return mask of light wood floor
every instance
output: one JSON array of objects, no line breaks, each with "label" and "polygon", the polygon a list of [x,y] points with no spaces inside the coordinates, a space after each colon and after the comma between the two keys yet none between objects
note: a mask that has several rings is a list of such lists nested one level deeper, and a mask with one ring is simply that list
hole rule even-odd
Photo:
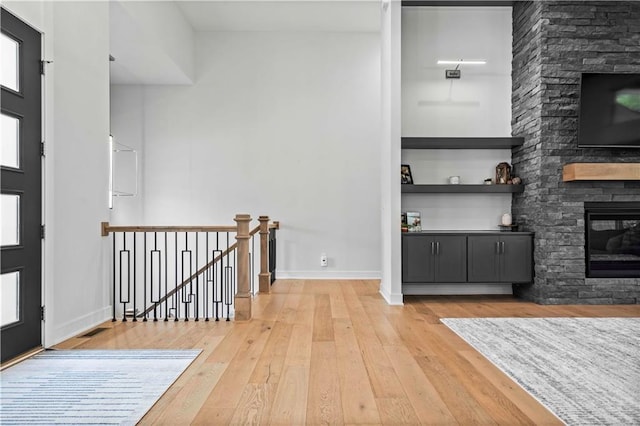
[{"label": "light wood floor", "polygon": [[274,283],[271,295],[259,295],[254,302],[254,319],[249,322],[108,322],[101,326],[108,329],[89,338],[81,337],[68,340],[55,348],[115,349],[154,348],[201,348],[202,353],[142,420],[141,424],[183,425],[264,424],[312,425],[321,424],[448,424],[472,425],[561,424],[551,413],[439,321],[443,317],[475,317],[640,316],[640,306],[541,306],[506,297],[408,297],[403,307],[387,305],[378,293],[376,281],[331,281],[281,280]]}]

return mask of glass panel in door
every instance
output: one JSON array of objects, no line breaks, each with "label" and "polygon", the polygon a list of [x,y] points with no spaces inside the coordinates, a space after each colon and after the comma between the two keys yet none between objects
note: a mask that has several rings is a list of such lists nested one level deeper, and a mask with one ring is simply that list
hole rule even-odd
[{"label": "glass panel in door", "polygon": [[0,165],[17,169],[20,168],[20,119],[2,113],[0,117]]},{"label": "glass panel in door", "polygon": [[0,84],[5,87],[15,91],[19,91],[19,65],[20,43],[2,32],[0,39],[0,56],[2,59],[0,67]]},{"label": "glass panel in door", "polygon": [[0,319],[1,323],[0,326],[8,325],[20,321],[20,302],[19,298],[20,292],[20,271],[7,272],[0,275]]},{"label": "glass panel in door", "polygon": [[13,194],[0,194],[0,220],[1,224],[0,229],[0,242],[2,246],[14,246],[20,244],[20,196]]}]

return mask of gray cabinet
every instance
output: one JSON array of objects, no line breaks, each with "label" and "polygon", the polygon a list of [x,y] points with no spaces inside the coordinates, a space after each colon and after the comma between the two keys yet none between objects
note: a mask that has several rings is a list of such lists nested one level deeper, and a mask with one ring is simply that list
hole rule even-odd
[{"label": "gray cabinet", "polygon": [[434,231],[418,233],[403,233],[402,238],[402,282],[407,285],[449,283],[528,283],[533,281],[533,234],[528,232],[507,233],[490,231]]},{"label": "gray cabinet", "polygon": [[467,249],[466,236],[460,235],[404,234],[403,239],[402,255],[403,263],[403,282],[410,283],[440,283],[465,282],[467,277]]},{"label": "gray cabinet", "polygon": [[494,282],[527,283],[532,281],[533,275],[533,268],[532,251],[533,241],[531,235],[495,235],[477,236],[469,235],[468,240],[468,282]]}]

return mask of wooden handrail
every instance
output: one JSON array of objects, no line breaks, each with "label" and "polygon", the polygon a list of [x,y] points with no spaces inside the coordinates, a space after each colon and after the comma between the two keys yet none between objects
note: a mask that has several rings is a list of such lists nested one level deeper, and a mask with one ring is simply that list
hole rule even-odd
[{"label": "wooden handrail", "polygon": [[[157,302],[156,302],[146,310],[138,315],[138,318],[142,318],[154,310],[156,306],[160,305],[169,298],[174,295],[180,290],[190,283],[209,268],[226,256],[227,256],[237,248],[237,242],[235,242],[223,252],[213,259],[207,264],[198,270],[188,278],[184,280],[181,284],[169,292]],[[259,230],[261,226],[257,226],[250,232],[250,236],[255,235]]]},{"label": "wooden handrail", "polygon": [[112,232],[236,232],[237,228],[236,226],[113,226],[109,225],[109,222],[101,222],[101,236],[107,236]]}]

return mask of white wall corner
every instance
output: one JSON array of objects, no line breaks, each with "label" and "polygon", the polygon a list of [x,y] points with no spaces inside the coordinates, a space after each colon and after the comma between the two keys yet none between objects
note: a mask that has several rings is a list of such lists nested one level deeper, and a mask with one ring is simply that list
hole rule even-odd
[{"label": "white wall corner", "polygon": [[382,283],[381,283],[379,292],[381,295],[389,305],[403,305],[403,294],[401,293],[390,293],[386,291],[387,289],[385,285],[384,287]]},{"label": "white wall corner", "polygon": [[391,304],[402,304],[401,263],[400,208],[401,201],[400,184],[398,175],[400,159],[401,117],[400,111],[401,105],[401,59],[400,55],[401,43],[401,16],[402,10],[400,2],[393,2],[382,12],[381,57],[381,90],[382,94],[381,105],[382,134],[380,139],[381,147],[381,208],[382,270],[381,293],[387,302]]},{"label": "white wall corner", "polygon": [[174,2],[150,1],[146,2],[120,1],[110,1],[109,5],[110,11],[110,54],[116,58],[111,67],[112,83],[121,84],[167,84],[190,85],[195,79],[195,36],[192,28]]}]

